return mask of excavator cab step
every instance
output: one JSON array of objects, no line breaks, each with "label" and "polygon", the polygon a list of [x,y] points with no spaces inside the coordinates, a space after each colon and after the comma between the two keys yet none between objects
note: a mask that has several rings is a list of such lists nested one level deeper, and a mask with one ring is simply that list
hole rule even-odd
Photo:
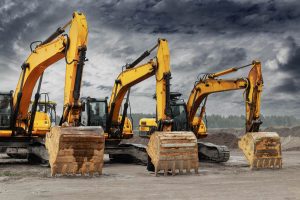
[{"label": "excavator cab step", "polygon": [[196,173],[198,173],[199,162],[198,155],[197,137],[191,132],[154,132],[151,136],[146,150],[149,156],[154,167],[156,177],[160,171],[163,170],[166,176],[170,170],[173,176],[177,173],[182,174],[184,171],[189,174],[192,169]]},{"label": "excavator cab step", "polygon": [[274,132],[248,132],[242,137],[238,143],[239,147],[243,152],[250,165],[250,169],[265,169],[269,168],[276,169],[282,168],[282,162],[281,145],[280,138],[278,134]]},{"label": "excavator cab step", "polygon": [[95,174],[102,175],[103,160],[105,143],[104,130],[100,127],[64,127],[56,126],[51,128],[51,130],[46,136],[46,147],[48,151],[49,157],[49,162],[51,169],[51,176],[60,175],[79,175],[77,174],[86,175],[93,175]]}]

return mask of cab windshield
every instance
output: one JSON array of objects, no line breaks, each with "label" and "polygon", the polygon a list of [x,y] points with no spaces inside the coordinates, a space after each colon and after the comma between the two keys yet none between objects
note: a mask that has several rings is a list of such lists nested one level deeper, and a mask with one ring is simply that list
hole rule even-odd
[{"label": "cab windshield", "polygon": [[90,111],[89,109],[90,115],[90,124],[94,126],[101,126],[105,125],[106,113],[106,102],[102,101],[98,101],[94,102],[90,102]]},{"label": "cab windshield", "polygon": [[186,116],[186,113],[184,105],[171,105],[172,115],[173,118],[182,115]]},{"label": "cab windshield", "polygon": [[[56,103],[53,102],[49,102],[39,101],[37,106],[37,110],[35,111],[40,112],[42,112],[47,113],[50,118],[50,120],[52,125],[56,125]],[[32,109],[32,101],[28,110],[31,111]]]},{"label": "cab windshield", "polygon": [[186,131],[188,127],[187,115],[186,112],[185,105],[183,104],[175,104],[171,105],[172,116],[174,124],[173,125],[173,131]]},{"label": "cab windshield", "polygon": [[40,112],[44,112],[48,113],[49,118],[50,116],[51,123],[52,125],[56,125],[56,103],[52,103],[48,102],[47,103],[43,102],[38,102],[38,104],[37,111]]},{"label": "cab windshield", "polygon": [[11,108],[11,95],[9,94],[0,94],[0,129],[2,129],[9,128],[10,126]]}]

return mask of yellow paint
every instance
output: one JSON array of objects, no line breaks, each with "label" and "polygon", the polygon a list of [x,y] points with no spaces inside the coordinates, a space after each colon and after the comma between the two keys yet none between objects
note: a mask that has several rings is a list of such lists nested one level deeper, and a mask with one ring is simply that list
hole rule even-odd
[{"label": "yellow paint", "polygon": [[187,103],[188,119],[194,129],[194,132],[198,138],[202,137],[206,135],[206,129],[201,114],[197,118],[196,113],[201,104],[207,96],[213,93],[244,89],[245,93],[246,128],[246,133],[239,142],[239,146],[242,150],[249,163],[252,168],[281,168],[282,164],[280,138],[277,133],[259,132],[258,127],[252,125],[260,119],[261,94],[263,85],[263,81],[261,67],[261,63],[258,61],[253,61],[247,78],[241,78],[229,80],[230,79],[217,79],[217,77],[237,71],[236,68],[232,68],[209,75],[206,79],[201,80],[196,84],[191,92]]},{"label": "yellow paint", "polygon": [[[20,104],[19,113],[16,126],[25,128],[29,125],[23,123],[29,120],[28,110],[32,93],[37,81],[45,70],[47,68],[56,62],[65,57],[66,44],[68,40],[64,35],[57,36],[57,38],[50,42],[42,45],[37,46],[25,61],[29,66],[25,73],[23,86],[20,85],[23,74],[23,70],[20,76],[13,98],[13,107],[16,107],[17,95],[21,88],[22,87],[23,95]],[[65,105],[73,105],[79,102],[74,102],[73,95],[73,90],[75,82],[77,63],[79,56],[78,49],[82,47],[86,47],[87,43],[88,29],[86,19],[82,13],[74,12],[71,22],[66,25],[70,25],[69,36],[70,40],[67,52],[67,58],[68,62],[75,61],[66,65],[66,72],[64,96],[64,101]],[[36,119],[34,126],[33,134],[45,134],[50,128],[50,119],[49,119],[37,112]],[[71,112],[69,112],[67,118],[70,125],[73,121],[79,119],[80,110],[77,108],[71,109]]]},{"label": "yellow paint", "polygon": [[31,134],[36,135],[46,135],[47,132],[49,132],[51,125],[51,121],[49,116],[48,113],[40,112],[36,112],[35,121],[34,119],[33,133]]},{"label": "yellow paint", "polygon": [[[133,129],[131,121],[127,118],[129,117],[126,117],[125,120],[123,128],[123,138],[129,138],[133,137]],[[118,122],[120,125],[122,117],[120,114],[118,118]]]},{"label": "yellow paint", "polygon": [[150,131],[156,128],[157,128],[157,126],[156,119],[154,118],[141,118],[139,122],[139,128],[140,136],[150,136]]},{"label": "yellow paint", "polygon": [[[117,78],[113,87],[108,108],[108,112],[112,111],[111,110],[111,105],[115,102],[115,106],[112,119],[112,123],[115,124],[120,122],[120,118],[119,114],[123,99],[128,90],[133,86],[147,79],[152,76],[156,75],[156,86],[157,106],[158,120],[167,118],[164,113],[165,109],[165,101],[166,97],[165,90],[165,81],[163,78],[164,74],[170,73],[170,58],[168,44],[167,40],[163,39],[158,39],[158,48],[156,58],[149,61],[145,64],[129,69],[124,70]],[[127,117],[124,126],[123,137],[127,137],[129,133],[130,129],[126,129],[125,124],[126,126]],[[126,130],[128,131],[126,134]]]},{"label": "yellow paint", "polygon": [[11,137],[12,133],[12,130],[1,130],[0,133],[0,137]]},{"label": "yellow paint", "polygon": [[205,137],[207,136],[207,131],[206,126],[203,120],[199,117],[194,117],[192,123],[192,129],[194,133],[195,133],[198,138]]},{"label": "yellow paint", "polygon": [[[253,64],[247,78],[227,79],[218,79],[213,77],[218,77],[225,74],[231,73],[237,71],[232,68],[219,72],[213,74],[213,76],[208,76],[208,78],[198,82],[194,87],[191,93],[187,102],[188,119],[192,126],[197,126],[195,123],[198,121],[198,127],[199,123],[203,124],[203,119],[200,117],[195,119],[197,110],[201,104],[207,96],[214,93],[230,91],[235,90],[245,90],[246,97],[245,101],[247,125],[246,130],[248,130],[252,120],[258,119],[260,115],[260,94],[262,90],[263,81],[262,83],[261,64],[257,61],[253,61]],[[202,133],[204,132],[199,130],[195,132]],[[253,94],[254,90],[255,92],[254,97]]]}]

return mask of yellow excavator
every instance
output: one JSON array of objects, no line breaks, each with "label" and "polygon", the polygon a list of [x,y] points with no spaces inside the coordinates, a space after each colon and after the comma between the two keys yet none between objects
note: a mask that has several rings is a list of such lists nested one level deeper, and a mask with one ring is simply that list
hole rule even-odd
[{"label": "yellow excavator", "polygon": [[[197,141],[195,136],[192,132],[172,130],[172,117],[170,107],[170,81],[171,77],[170,66],[170,58],[168,44],[165,39],[159,39],[158,44],[148,51],[145,52],[131,64],[127,64],[115,81],[109,103],[106,98],[92,98],[90,97],[82,99],[84,107],[81,117],[81,124],[87,126],[101,125],[105,131],[105,151],[111,158],[115,158],[121,155],[128,155],[148,163],[148,169],[155,172],[157,176],[159,171],[164,170],[165,175],[170,169],[174,175],[176,171],[183,172],[185,169],[188,173],[192,168],[196,173],[198,169],[198,162]],[[123,141],[133,137],[132,126],[130,121],[127,117],[127,110],[129,101],[130,89],[133,86],[147,79],[152,76],[156,76],[156,82],[157,118],[158,127],[151,137],[147,146],[141,144],[127,143]],[[157,55],[147,63],[139,66],[136,65],[146,58],[157,47]],[[127,92],[122,115],[119,114],[125,96]]]},{"label": "yellow excavator", "polygon": [[[37,108],[35,116],[35,118],[33,126],[33,130],[35,133],[39,133],[41,134],[49,131],[51,127],[52,126],[56,124],[56,106],[57,104],[49,99],[49,94],[47,93],[40,93],[40,99],[37,104]],[[25,159],[29,158],[30,163],[34,161],[38,162],[40,161],[44,161],[37,158],[33,161],[34,156],[29,156],[27,148],[15,148],[9,147],[11,148],[6,148],[6,154],[11,157],[14,158],[21,159]],[[32,110],[32,104],[35,102],[31,102],[31,106],[30,106],[29,110]],[[27,113],[30,117],[31,113],[31,112]],[[42,97],[44,95],[44,101]]]},{"label": "yellow excavator", "polygon": [[[174,124],[177,130],[192,130],[198,139],[198,144],[199,160],[209,160],[215,162],[224,162],[228,161],[230,154],[229,149],[225,146],[205,142],[201,142],[201,138],[207,137],[206,126],[203,120],[205,112],[205,107],[208,95],[213,93],[244,89],[246,95],[245,99],[246,109],[246,133],[239,142],[239,147],[243,150],[244,154],[249,162],[251,168],[281,168],[282,166],[281,148],[280,139],[277,133],[263,132],[259,132],[259,127],[261,123],[260,116],[260,95],[262,91],[263,83],[261,68],[261,63],[257,61],[252,61],[254,63],[240,67],[236,67],[215,73],[206,73],[203,77],[196,81],[186,104],[185,104],[184,100],[180,99],[181,93],[171,93],[171,100],[170,102],[173,115]],[[158,126],[155,119],[147,118],[140,119],[139,130],[140,136],[149,136]],[[250,66],[252,66],[247,78],[229,79],[217,79],[221,76],[238,71],[238,70]],[[197,111],[200,107],[202,103],[199,116],[196,116]]]},{"label": "yellow excavator", "polygon": [[[205,107],[208,96],[213,93],[221,92],[244,89],[245,91],[246,121],[246,132],[239,142],[239,147],[243,152],[250,165],[251,168],[282,168],[282,162],[280,136],[274,132],[259,132],[259,128],[262,123],[260,116],[260,101],[263,84],[263,80],[261,68],[261,63],[258,61],[253,61],[252,63],[241,67],[236,67],[215,73],[205,74],[196,82],[187,102],[188,121],[189,121],[194,133],[200,138],[207,136],[205,125],[203,122],[203,118],[205,111]],[[247,78],[229,79],[221,79],[218,77],[228,74],[238,71],[238,70],[250,66],[251,68]],[[201,104],[202,104],[200,113],[198,117],[196,117],[196,113]]]},{"label": "yellow excavator", "polygon": [[[3,148],[11,147],[18,148],[20,147],[29,149],[29,155],[33,155],[45,160],[49,160],[52,175],[59,174],[98,173],[102,172],[104,144],[103,130],[99,127],[79,127],[79,119],[81,108],[80,99],[79,99],[82,74],[83,66],[84,68],[88,30],[86,18],[83,13],[78,12],[74,12],[71,20],[65,25],[59,28],[44,41],[35,42],[30,45],[31,53],[22,66],[22,70],[18,84],[14,93],[0,93],[0,99],[1,109],[0,146]],[[53,126],[51,130],[37,131],[34,130],[34,121],[42,115],[36,115],[43,74],[46,68],[64,58],[67,64],[66,69],[64,100],[64,111],[61,123],[64,126]],[[37,90],[30,114],[28,114],[32,92],[39,78]],[[64,34],[66,27],[69,27],[69,34]],[[38,44],[33,48],[34,43]],[[48,150],[45,149],[45,144]]]}]

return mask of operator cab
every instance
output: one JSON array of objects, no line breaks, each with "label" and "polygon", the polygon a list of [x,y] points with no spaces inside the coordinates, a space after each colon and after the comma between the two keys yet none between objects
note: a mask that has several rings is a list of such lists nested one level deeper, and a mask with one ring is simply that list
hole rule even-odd
[{"label": "operator cab", "polygon": [[183,99],[179,98],[183,95],[181,93],[175,92],[171,92],[170,95],[171,103],[170,101],[171,112],[171,116],[173,120],[173,127],[174,131],[184,131],[188,130],[189,124],[188,125],[187,115],[187,111],[186,104]]},{"label": "operator cab", "polygon": [[[41,93],[40,100],[38,101],[37,108],[37,113],[43,113],[48,114],[46,115],[50,118],[51,126],[57,125],[56,124],[57,120],[56,115],[56,106],[57,106],[56,102],[50,101],[49,94],[47,93]],[[32,106],[33,102],[31,102],[29,109],[30,110],[32,110]],[[34,120],[37,120],[37,116],[36,119]],[[43,99],[45,100],[42,100]]]},{"label": "operator cab", "polygon": [[58,105],[54,102],[50,101],[46,102],[42,101],[39,101],[38,104],[37,112],[43,113],[47,113],[50,118],[51,123],[52,125],[56,125],[56,120],[57,122],[56,115],[56,105]]},{"label": "operator cab", "polygon": [[11,128],[11,124],[12,106],[13,93],[12,91],[9,93],[0,93],[0,130],[6,130]]},{"label": "operator cab", "polygon": [[[187,109],[185,101],[182,99],[181,98],[182,94],[178,92],[170,92],[170,112],[172,120],[172,131],[184,131],[189,130],[189,126],[187,113]],[[156,99],[156,94],[152,97],[155,99]]]},{"label": "operator cab", "polygon": [[83,107],[81,115],[81,124],[84,126],[100,126],[105,127],[106,125],[106,121],[108,110],[107,102],[107,98],[102,99],[87,97],[83,97],[82,99],[81,97],[82,107]]}]

